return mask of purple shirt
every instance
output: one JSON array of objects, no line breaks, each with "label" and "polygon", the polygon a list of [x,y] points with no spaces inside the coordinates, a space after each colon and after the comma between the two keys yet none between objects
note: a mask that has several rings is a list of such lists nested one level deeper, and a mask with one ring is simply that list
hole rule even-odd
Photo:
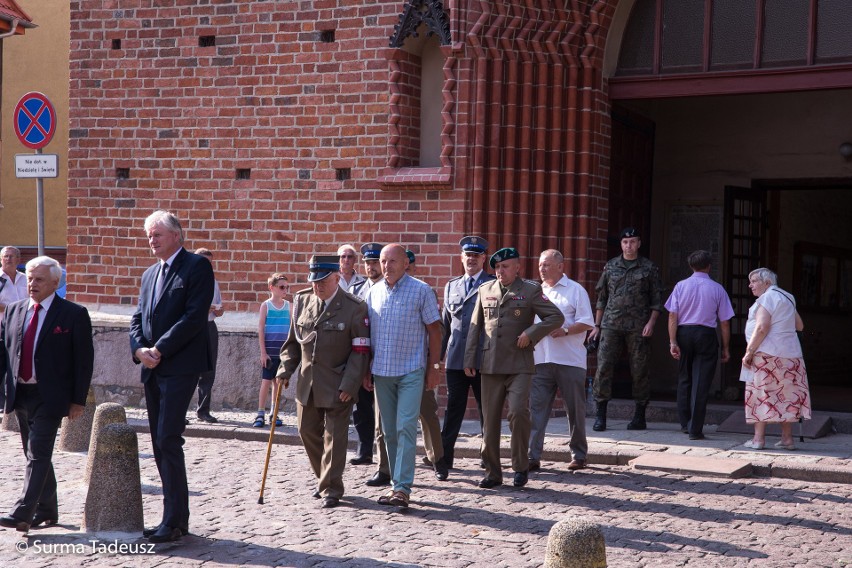
[{"label": "purple shirt", "polygon": [[735,315],[728,295],[722,286],[711,279],[706,272],[694,272],[691,277],[677,283],[672,293],[665,304],[665,308],[670,312],[678,314],[678,325],[700,325],[715,329],[718,321],[727,321]]}]

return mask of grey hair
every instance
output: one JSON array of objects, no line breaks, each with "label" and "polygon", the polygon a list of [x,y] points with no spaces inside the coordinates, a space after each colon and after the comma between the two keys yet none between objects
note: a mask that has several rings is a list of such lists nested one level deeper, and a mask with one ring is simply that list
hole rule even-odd
[{"label": "grey hair", "polygon": [[357,256],[358,252],[355,247],[351,244],[343,244],[341,245],[340,245],[337,251],[337,255],[339,256],[346,250],[350,250]]},{"label": "grey hair", "polygon": [[564,261],[564,258],[561,252],[555,249],[547,249],[540,254],[540,257],[551,256],[553,257],[556,263],[560,263]]},{"label": "grey hair", "polygon": [[750,272],[748,276],[751,281],[752,276],[756,276],[761,282],[771,284],[769,285],[776,286],[777,284],[777,274],[769,269],[761,267]]},{"label": "grey hair", "polygon": [[40,266],[48,266],[52,278],[58,283],[60,280],[62,275],[62,271],[60,263],[51,257],[45,256],[40,256],[30,260],[26,264],[26,272],[29,273],[34,269]]},{"label": "grey hair", "polygon": [[180,243],[183,244],[184,238],[183,232],[178,218],[173,213],[163,210],[157,210],[146,218],[144,224],[144,229],[146,233],[156,226],[160,226],[170,231],[178,234]]},{"label": "grey hair", "polygon": [[16,257],[20,259],[21,255],[20,251],[17,247],[11,246],[6,246],[1,249],[0,250],[0,255],[1,257],[4,252],[8,251],[12,252]]}]

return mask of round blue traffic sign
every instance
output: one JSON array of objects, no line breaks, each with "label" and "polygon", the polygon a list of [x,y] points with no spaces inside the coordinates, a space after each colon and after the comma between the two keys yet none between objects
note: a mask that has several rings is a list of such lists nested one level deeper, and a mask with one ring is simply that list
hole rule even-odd
[{"label": "round blue traffic sign", "polygon": [[29,92],[20,99],[14,111],[14,130],[21,143],[29,148],[37,150],[42,148],[50,142],[54,134],[57,122],[56,111],[51,103],[44,94],[37,92]]}]

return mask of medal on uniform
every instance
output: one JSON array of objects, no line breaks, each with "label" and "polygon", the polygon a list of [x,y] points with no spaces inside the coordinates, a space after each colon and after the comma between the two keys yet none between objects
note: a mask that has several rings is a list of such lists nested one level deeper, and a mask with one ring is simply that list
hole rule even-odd
[{"label": "medal on uniform", "polygon": [[337,324],[337,328],[339,331],[343,331],[345,326],[343,322],[341,322]]},{"label": "medal on uniform", "polygon": [[519,309],[515,309],[513,313],[514,316],[516,317],[520,317],[521,313],[521,310]]}]

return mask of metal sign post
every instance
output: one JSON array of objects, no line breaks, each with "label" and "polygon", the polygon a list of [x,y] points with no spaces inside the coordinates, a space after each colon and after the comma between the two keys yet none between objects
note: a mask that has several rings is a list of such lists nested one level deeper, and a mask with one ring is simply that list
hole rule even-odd
[{"label": "metal sign post", "polygon": [[31,92],[24,95],[19,101],[15,109],[13,121],[15,132],[21,143],[35,151],[35,157],[27,164],[27,159],[23,158],[24,166],[18,165],[18,156],[16,156],[16,177],[36,177],[37,191],[38,254],[42,257],[45,253],[43,177],[58,177],[55,155],[52,161],[53,168],[45,167],[51,165],[43,160],[42,148],[49,144],[55,132],[57,121],[55,109],[46,96],[38,92]]}]

